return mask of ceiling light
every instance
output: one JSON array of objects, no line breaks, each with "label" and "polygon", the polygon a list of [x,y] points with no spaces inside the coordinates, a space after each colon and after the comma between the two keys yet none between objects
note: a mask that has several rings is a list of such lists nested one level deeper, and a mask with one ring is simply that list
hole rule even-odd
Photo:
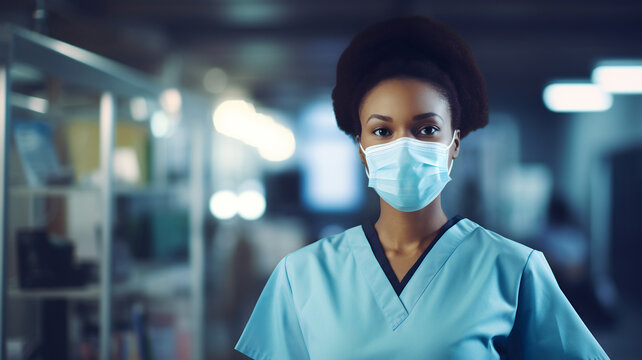
[{"label": "ceiling light", "polygon": [[548,109],[555,112],[590,112],[605,111],[611,108],[612,104],[612,97],[610,93],[606,92],[598,85],[586,82],[560,82],[547,85],[543,92],[543,100]]},{"label": "ceiling light", "polygon": [[618,62],[613,61],[600,63],[592,72],[592,81],[600,86],[606,91],[613,93],[629,94],[642,93],[642,62]]}]

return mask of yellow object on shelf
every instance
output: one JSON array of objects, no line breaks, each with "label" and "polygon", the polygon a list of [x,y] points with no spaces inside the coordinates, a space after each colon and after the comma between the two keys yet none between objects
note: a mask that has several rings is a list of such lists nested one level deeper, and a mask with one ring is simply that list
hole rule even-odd
[{"label": "yellow object on shelf", "polygon": [[[121,164],[115,164],[115,179],[120,179],[132,185],[147,185],[149,176],[149,132],[146,124],[124,123],[117,122],[116,126],[115,147],[115,153],[128,155],[135,154],[135,156],[116,156],[114,161],[128,161]],[[69,121],[66,129],[69,155],[74,171],[76,183],[83,183],[87,177],[91,177],[100,168],[99,159],[99,121],[79,121]]]}]

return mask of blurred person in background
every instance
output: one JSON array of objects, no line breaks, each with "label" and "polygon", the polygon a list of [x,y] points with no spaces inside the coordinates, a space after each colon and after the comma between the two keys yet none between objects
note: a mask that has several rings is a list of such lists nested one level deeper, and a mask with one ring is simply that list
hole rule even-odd
[{"label": "blurred person in background", "polygon": [[468,45],[448,26],[426,17],[412,16],[391,19],[368,27],[354,38],[338,60],[336,85],[331,95],[338,126],[358,143],[357,150],[372,187],[380,197],[380,218],[317,241],[282,258],[272,273],[234,349],[254,359],[402,359],[539,358],[556,359],[579,358],[604,359],[608,357],[562,293],[542,252],[503,237],[461,216],[446,216],[441,206],[441,192],[450,179],[450,171],[460,151],[461,140],[470,132],[485,126],[488,121],[488,104],[485,84]]}]

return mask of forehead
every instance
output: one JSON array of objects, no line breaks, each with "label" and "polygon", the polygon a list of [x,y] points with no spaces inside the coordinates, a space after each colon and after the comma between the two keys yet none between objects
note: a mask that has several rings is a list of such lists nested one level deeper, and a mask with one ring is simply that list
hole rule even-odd
[{"label": "forehead", "polygon": [[359,111],[359,115],[362,120],[374,113],[394,117],[395,115],[403,117],[408,115],[411,117],[420,113],[431,112],[435,112],[445,119],[450,116],[448,101],[435,86],[425,81],[411,78],[392,78],[380,82],[367,92],[362,101]]}]

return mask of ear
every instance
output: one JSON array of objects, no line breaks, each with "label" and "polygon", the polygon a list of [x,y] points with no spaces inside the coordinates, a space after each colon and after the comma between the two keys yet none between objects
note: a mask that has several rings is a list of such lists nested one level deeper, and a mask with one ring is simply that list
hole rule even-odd
[{"label": "ear", "polygon": [[460,146],[460,135],[461,133],[459,129],[457,129],[454,134],[455,138],[454,140],[453,147],[451,150],[451,155],[452,159],[456,159],[458,157]]}]

